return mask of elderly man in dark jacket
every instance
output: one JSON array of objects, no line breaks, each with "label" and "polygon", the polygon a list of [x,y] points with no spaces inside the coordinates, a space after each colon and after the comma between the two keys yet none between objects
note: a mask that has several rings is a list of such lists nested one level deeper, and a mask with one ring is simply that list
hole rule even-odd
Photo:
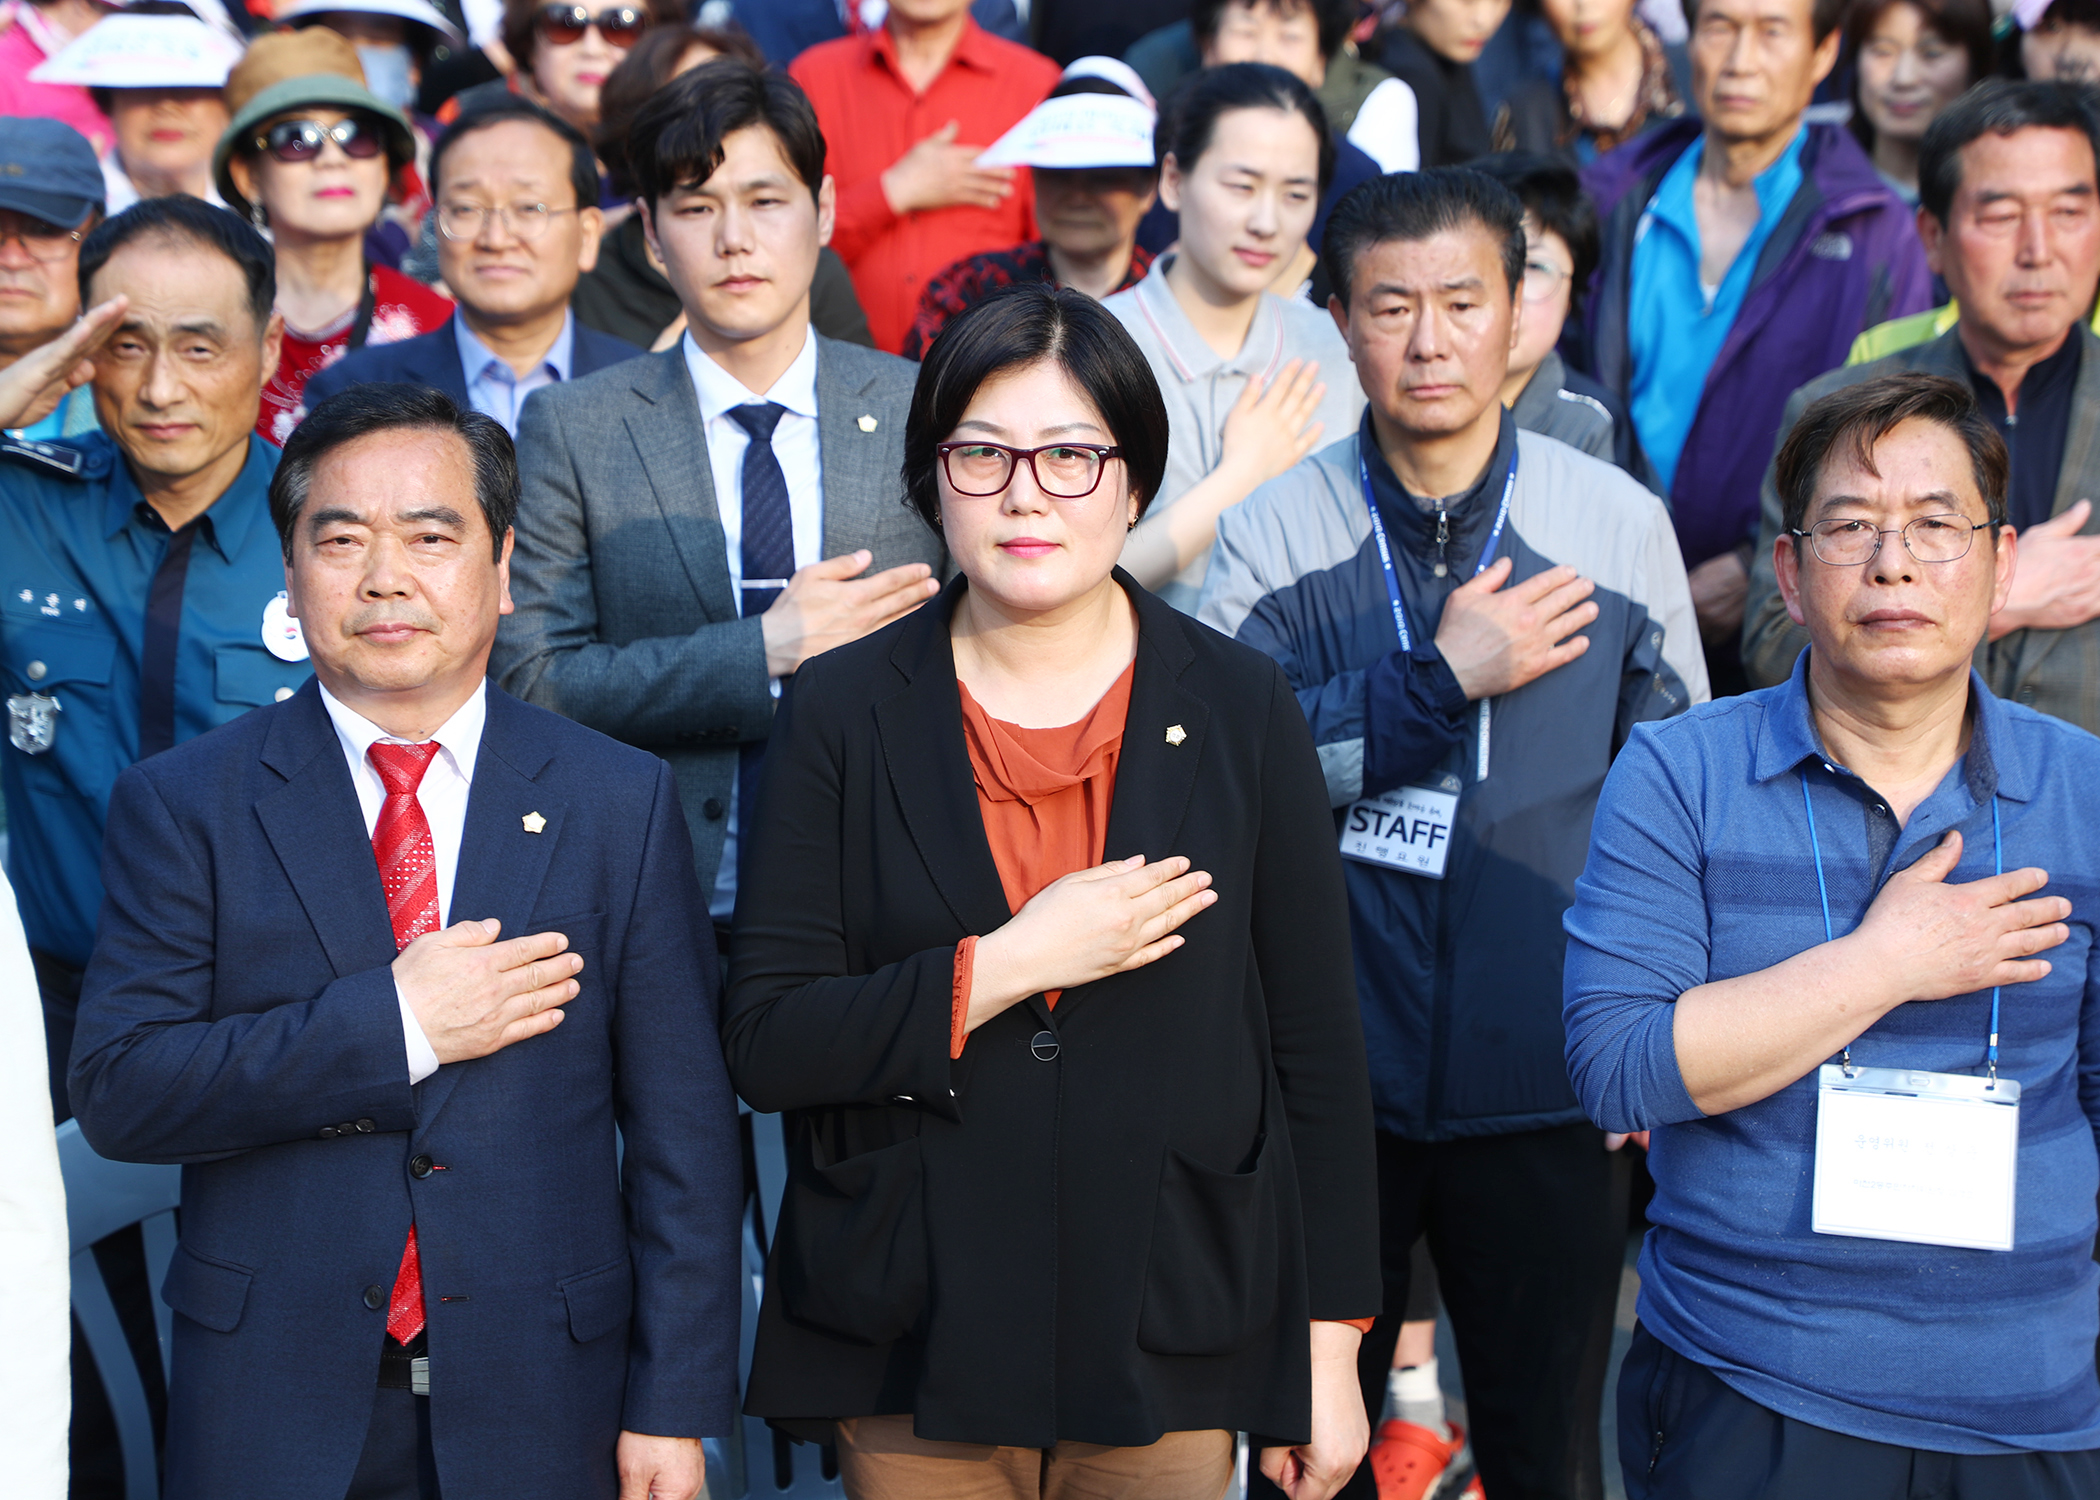
[{"label": "elderly man in dark jacket", "polygon": [[1758,515],[1758,489],[1787,392],[1843,362],[1852,340],[1867,326],[1929,305],[1930,276],[1908,211],[1844,129],[1802,118],[1815,87],[1836,62],[1843,0],[1694,0],[1689,49],[1696,114],[1665,124],[1601,158],[1584,175],[1604,222],[1602,259],[1588,322],[1594,373],[1625,402],[1672,507],[1717,694],[1743,687],[1737,649]]}]

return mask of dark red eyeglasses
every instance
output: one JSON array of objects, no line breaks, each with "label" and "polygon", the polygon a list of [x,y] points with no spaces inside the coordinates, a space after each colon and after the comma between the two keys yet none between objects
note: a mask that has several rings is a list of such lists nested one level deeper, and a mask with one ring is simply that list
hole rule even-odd
[{"label": "dark red eyeglasses", "polygon": [[583,4],[554,4],[543,7],[537,15],[536,24],[540,36],[552,45],[569,45],[580,41],[594,23],[605,41],[616,48],[627,49],[639,40],[649,23],[647,13],[633,6],[611,6],[594,14]]},{"label": "dark red eyeglasses", "polygon": [[379,130],[372,122],[353,116],[326,127],[312,120],[296,119],[279,121],[255,139],[256,149],[265,151],[275,160],[286,163],[311,161],[320,155],[326,141],[333,140],[349,158],[361,160],[370,159],[380,154],[385,146]]}]

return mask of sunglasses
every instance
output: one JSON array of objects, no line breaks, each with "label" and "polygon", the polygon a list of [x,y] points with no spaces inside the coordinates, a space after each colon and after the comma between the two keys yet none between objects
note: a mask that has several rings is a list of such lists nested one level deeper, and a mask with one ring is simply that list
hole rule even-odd
[{"label": "sunglasses", "polygon": [[625,50],[638,41],[650,22],[648,16],[639,8],[621,5],[611,6],[593,15],[583,4],[552,4],[542,8],[535,19],[539,36],[555,46],[568,45],[579,42],[594,23],[606,43]]},{"label": "sunglasses", "polygon": [[326,127],[310,120],[287,120],[278,122],[255,140],[256,149],[265,151],[276,161],[286,163],[312,161],[320,155],[327,141],[333,140],[348,158],[359,160],[370,159],[381,154],[384,144],[377,126],[353,116]]}]

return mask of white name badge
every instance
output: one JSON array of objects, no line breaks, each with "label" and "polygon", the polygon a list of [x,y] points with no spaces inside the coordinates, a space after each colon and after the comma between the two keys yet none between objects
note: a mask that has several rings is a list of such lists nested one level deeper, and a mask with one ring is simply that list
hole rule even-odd
[{"label": "white name badge", "polygon": [[287,594],[281,591],[267,603],[263,612],[260,634],[263,643],[275,658],[288,662],[307,661],[309,654],[299,619],[289,615]]},{"label": "white name badge", "polygon": [[1843,1066],[1827,1063],[1820,1070],[1811,1226],[1816,1233],[2002,1251],[2013,1249],[2020,1085],[2017,1081],[1886,1068],[1854,1068],[1849,1078]]},{"label": "white name badge", "polygon": [[1340,853],[1345,857],[1435,879],[1444,877],[1459,800],[1457,793],[1423,786],[1404,786],[1353,803],[1346,812],[1340,840]]}]

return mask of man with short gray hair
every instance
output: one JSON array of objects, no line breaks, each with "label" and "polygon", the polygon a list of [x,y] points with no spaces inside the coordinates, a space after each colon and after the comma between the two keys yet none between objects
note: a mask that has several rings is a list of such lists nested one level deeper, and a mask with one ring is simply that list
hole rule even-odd
[{"label": "man with short gray hair", "polygon": [[[2100,281],[2100,142],[2086,88],[2058,83],[1989,81],[1950,104],[1930,126],[1921,149],[1919,227],[1929,258],[1959,302],[1960,318],[1944,335],[1872,362],[1831,370],[1793,393],[1780,428],[1781,444],[1808,405],[1840,389],[1907,370],[1940,374],[1968,385],[2011,452],[2009,517],[2021,530],[2022,563],[2009,601],[1990,619],[1977,667],[1995,694],[2100,732],[2100,468],[2100,340],[2085,324]],[[1782,533],[1782,506],[1774,468],[1762,483],[1763,533],[1752,579],[1742,656],[1751,681],[1761,687],[1785,681],[1809,637],[1788,615],[1775,568],[1773,543]]]}]

